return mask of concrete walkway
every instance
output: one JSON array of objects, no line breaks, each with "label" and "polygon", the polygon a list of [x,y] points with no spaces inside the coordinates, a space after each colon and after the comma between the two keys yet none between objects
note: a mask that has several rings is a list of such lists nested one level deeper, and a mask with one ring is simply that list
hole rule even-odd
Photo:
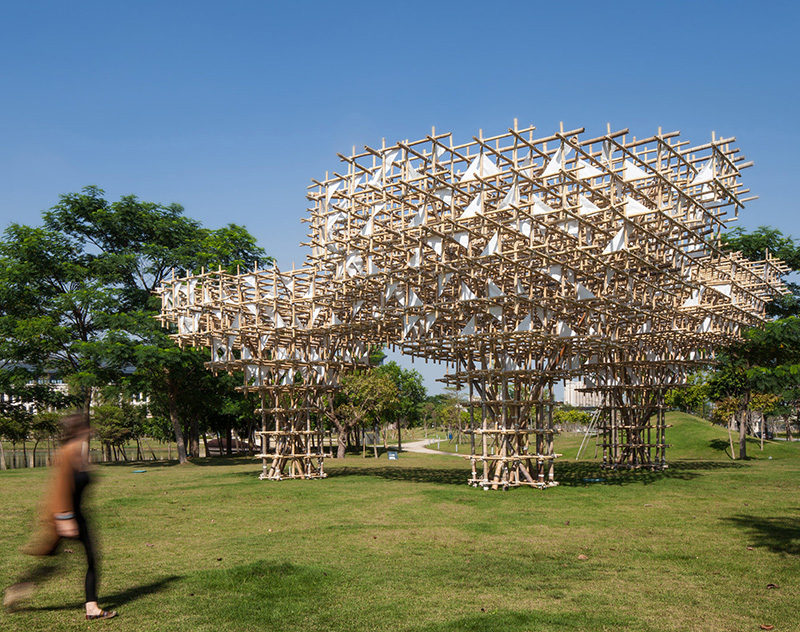
[{"label": "concrete walkway", "polygon": [[437,442],[437,439],[423,439],[423,440],[403,442],[403,451],[428,454],[437,454],[453,456],[463,456],[456,453],[436,450],[426,447],[426,446]]}]

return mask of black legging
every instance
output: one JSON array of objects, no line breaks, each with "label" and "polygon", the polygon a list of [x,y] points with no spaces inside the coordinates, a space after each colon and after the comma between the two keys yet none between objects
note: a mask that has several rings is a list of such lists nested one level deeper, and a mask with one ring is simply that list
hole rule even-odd
[{"label": "black legging", "polygon": [[79,533],[79,539],[84,547],[87,563],[87,570],[85,578],[85,592],[86,602],[97,602],[97,572],[95,551],[86,520],[81,513],[76,513],[76,521],[78,525]]}]

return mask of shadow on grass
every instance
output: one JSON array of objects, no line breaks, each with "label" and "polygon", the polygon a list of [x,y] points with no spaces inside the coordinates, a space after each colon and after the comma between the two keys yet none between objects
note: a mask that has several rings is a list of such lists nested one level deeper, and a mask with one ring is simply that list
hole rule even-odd
[{"label": "shadow on grass", "polygon": [[[150,583],[132,587],[116,593],[108,595],[100,595],[100,602],[106,608],[111,609],[115,609],[149,595],[161,592],[174,582],[183,578],[179,576],[168,576]],[[84,601],[60,605],[25,608],[23,610],[34,611],[56,611],[80,609],[84,607]]]},{"label": "shadow on grass", "polygon": [[[561,485],[571,487],[585,487],[591,485],[617,485],[636,484],[645,485],[667,479],[691,480],[711,471],[743,467],[741,463],[718,461],[682,461],[671,463],[666,470],[660,471],[605,470],[598,463],[567,461],[556,461],[555,478]],[[405,467],[399,466],[373,466],[332,468],[328,470],[328,477],[335,478],[351,476],[374,477],[389,480],[460,485],[465,485],[470,474],[469,468],[435,468]]]},{"label": "shadow on grass", "polygon": [[458,484],[465,485],[469,476],[469,469],[460,468],[428,468],[395,466],[359,467],[346,467],[328,469],[328,478],[337,478],[351,476],[364,476],[381,478],[389,480],[433,483],[444,484]]},{"label": "shadow on grass", "polygon": [[[244,455],[233,456],[190,458],[188,464],[200,466],[224,466],[252,464],[258,462],[255,457]],[[117,462],[97,463],[97,465],[104,467],[127,467],[139,469],[152,469],[179,466],[180,464],[177,460],[141,461],[123,461]]]},{"label": "shadow on grass", "polygon": [[691,480],[711,471],[743,467],[740,463],[720,461],[686,460],[669,463],[667,469],[659,471],[641,470],[618,470],[604,469],[597,462],[556,461],[556,479],[563,486],[613,485],[640,484],[646,485],[665,479]]},{"label": "shadow on grass", "polygon": [[467,632],[529,632],[533,630],[575,630],[626,629],[649,630],[649,627],[629,617],[613,613],[561,612],[491,610],[461,617],[457,619],[412,628],[413,632],[449,632],[455,630]]},{"label": "shadow on grass", "polygon": [[773,552],[794,555],[800,555],[800,508],[795,508],[796,515],[769,517],[741,514],[733,516],[724,520],[746,531],[752,540],[752,545],[768,549]]}]

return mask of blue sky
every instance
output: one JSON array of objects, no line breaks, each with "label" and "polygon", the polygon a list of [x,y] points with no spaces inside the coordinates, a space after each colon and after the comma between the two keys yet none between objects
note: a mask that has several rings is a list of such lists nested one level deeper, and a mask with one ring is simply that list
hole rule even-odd
[{"label": "blue sky", "polygon": [[[59,195],[95,183],[113,199],[132,192],[147,200],[179,203],[208,226],[243,223],[283,268],[301,262],[306,185],[337,165],[336,152],[428,134],[432,125],[467,140],[481,128],[492,134],[510,127],[514,117],[547,133],[561,122],[603,133],[606,122],[637,135],[676,129],[693,142],[707,141],[712,131],[737,138],[745,154],[756,163],[744,179],[759,198],[742,213],[740,224],[748,228],[768,223],[800,237],[795,185],[799,83],[797,26],[800,10],[790,2],[370,2],[324,3],[300,2],[6,2],[0,11],[0,229],[12,222],[38,223],[40,211],[54,205]],[[423,370],[430,387],[437,370]]]}]

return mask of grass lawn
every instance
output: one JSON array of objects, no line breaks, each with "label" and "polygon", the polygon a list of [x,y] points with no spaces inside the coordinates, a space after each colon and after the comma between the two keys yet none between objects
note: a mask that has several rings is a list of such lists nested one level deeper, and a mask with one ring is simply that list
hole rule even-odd
[{"label": "grass lawn", "polygon": [[[144,463],[145,474],[134,474],[132,464],[98,466],[90,504],[103,549],[101,604],[120,610],[119,619],[89,624],[82,619],[82,552],[79,544],[65,544],[76,552],[60,554],[64,572],[47,582],[23,611],[0,615],[0,630],[82,630],[101,627],[135,631],[181,630],[364,631],[387,630],[406,632],[577,630],[688,631],[757,630],[765,623],[777,631],[800,630],[800,445],[769,441],[763,453],[753,441],[748,462],[731,461],[726,454],[727,433],[689,415],[670,414],[670,468],[662,473],[607,473],[592,460],[573,460],[580,437],[559,437],[557,475],[562,484],[555,489],[488,492],[466,486],[469,462],[452,456],[405,454],[397,461],[349,456],[342,462],[326,461],[330,477],[323,481],[261,482],[257,464],[244,458],[204,460],[184,466]],[[0,472],[0,582],[6,584],[33,561],[17,552],[27,537],[48,472],[39,469]]]}]

